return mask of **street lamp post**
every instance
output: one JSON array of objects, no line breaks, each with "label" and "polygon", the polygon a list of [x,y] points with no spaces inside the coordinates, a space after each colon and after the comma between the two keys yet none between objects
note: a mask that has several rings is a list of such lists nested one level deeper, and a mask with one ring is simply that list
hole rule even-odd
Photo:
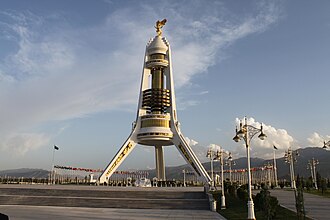
[{"label": "street lamp post", "polygon": [[186,171],[184,168],[182,172],[183,172],[183,186],[186,187]]},{"label": "street lamp post", "polygon": [[327,149],[325,148],[330,147],[330,141],[326,141],[328,142],[324,141],[324,146],[321,148]]},{"label": "street lamp post", "polygon": [[237,164],[235,162],[234,160],[233,162],[232,154],[230,151],[229,154],[228,158],[226,162],[226,165],[230,166],[229,167],[229,181],[231,185],[232,183],[232,166]]},{"label": "street lamp post", "polygon": [[312,166],[313,165],[309,162],[308,161],[307,169],[309,169],[311,173],[312,183],[314,183],[314,174]]},{"label": "street lamp post", "polygon": [[273,168],[275,183],[275,187],[279,186],[278,185],[277,171],[276,160],[276,150],[278,149],[274,144],[273,157]]},{"label": "street lamp post", "polygon": [[289,148],[286,152],[285,150],[285,162],[289,164],[290,166],[290,173],[291,183],[291,187],[292,189],[296,189],[296,185],[294,171],[294,162],[296,162],[296,156],[298,156],[298,153],[293,151],[290,146]]},{"label": "street lamp post", "polygon": [[218,159],[220,163],[221,171],[221,188],[222,192],[221,199],[221,209],[226,209],[225,201],[224,184],[223,166],[224,165],[223,162],[223,156],[224,152],[223,149],[221,149],[216,152],[216,159]]},{"label": "street lamp post", "polygon": [[211,186],[213,190],[215,185],[214,182],[213,167],[213,158],[214,160],[213,153],[213,152],[210,148],[207,152],[206,158],[207,156],[210,160],[211,170],[211,181],[212,179]]},{"label": "street lamp post", "polygon": [[268,162],[266,166],[267,172],[267,181],[265,182],[268,182],[268,186],[271,187],[272,181],[271,174],[271,170],[273,170],[274,169],[272,164],[271,164]]},{"label": "street lamp post", "polygon": [[262,123],[260,129],[253,126],[247,124],[247,119],[245,116],[245,122],[243,126],[242,121],[240,123],[240,129],[238,132],[236,126],[236,134],[234,138],[232,139],[236,142],[238,142],[242,139],[244,140],[246,147],[247,158],[248,180],[248,200],[247,204],[248,208],[248,215],[247,219],[257,219],[255,218],[254,209],[254,205],[252,197],[251,184],[251,178],[250,157],[250,144],[251,140],[256,134],[260,133],[258,137],[259,139],[263,140],[267,137],[263,132],[263,128]]},{"label": "street lamp post", "polygon": [[312,160],[309,160],[308,163],[310,170],[311,170],[312,178],[315,189],[318,189],[316,175],[316,165],[319,164],[319,161],[314,159],[313,157]]}]

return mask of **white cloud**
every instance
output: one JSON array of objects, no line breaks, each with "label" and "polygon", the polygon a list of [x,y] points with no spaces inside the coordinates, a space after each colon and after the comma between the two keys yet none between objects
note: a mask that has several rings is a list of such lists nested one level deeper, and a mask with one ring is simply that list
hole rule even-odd
[{"label": "white cloud", "polygon": [[[290,147],[294,147],[295,143],[294,138],[290,135],[288,133],[285,129],[277,129],[269,125],[263,123],[263,130],[267,137],[265,140],[261,140],[257,137],[259,133],[252,139],[251,144],[251,156],[254,157],[264,158],[265,159],[273,157],[273,146],[275,145],[278,149],[279,153],[283,152]],[[245,143],[241,139],[240,146],[236,147],[236,152],[241,156],[246,156]],[[250,125],[260,129],[261,123],[257,122],[254,118],[248,118],[247,121],[248,125]],[[236,118],[236,122],[238,125],[241,119]]]},{"label": "white cloud", "polygon": [[225,158],[228,154],[229,156],[229,152],[230,151],[226,150],[219,145],[215,144],[211,144],[207,146],[208,150],[211,150],[214,154],[218,151],[220,151],[224,152],[224,156]]},{"label": "white cloud", "polygon": [[[271,24],[276,22],[278,14],[273,4],[264,5],[258,9],[257,15],[246,15],[244,19],[229,21],[225,18],[219,16],[224,9],[221,4],[214,4],[215,8],[211,8],[200,1],[197,5],[175,4],[164,3],[166,7],[155,7],[143,5],[137,8],[123,9],[116,10],[105,18],[103,23],[84,28],[71,25],[59,16],[51,15],[51,23],[47,17],[42,17],[32,13],[2,12],[1,16],[7,16],[7,23],[3,22],[1,26],[7,35],[6,40],[16,43],[16,49],[7,53],[4,60],[0,64],[0,120],[2,124],[0,131],[3,149],[24,153],[28,150],[36,149],[48,141],[44,134],[34,134],[27,132],[41,124],[56,120],[66,120],[113,109],[131,106],[135,107],[145,45],[148,39],[154,34],[153,21],[159,19],[159,14],[168,14],[169,22],[164,28],[164,35],[172,42],[174,73],[177,88],[189,84],[194,76],[206,72],[208,68],[221,60],[223,56],[222,49],[247,35],[265,30]],[[198,14],[191,13],[187,14],[187,8],[202,12]],[[185,101],[189,105],[194,105],[196,101]],[[13,148],[7,147],[14,145],[19,147]],[[53,22],[58,18],[58,23]]]},{"label": "white cloud", "polygon": [[[185,139],[189,145],[192,149],[194,153],[201,162],[203,162],[208,161],[206,155],[207,151],[209,147],[210,146],[201,146],[198,141],[191,139],[187,137],[185,137]],[[178,153],[182,159],[184,159],[183,158],[179,152]]]},{"label": "white cloud", "polygon": [[193,106],[196,106],[200,104],[200,102],[196,100],[188,100],[180,98],[178,99],[177,100],[177,104],[178,102],[177,109],[178,110],[183,110]]},{"label": "white cloud", "polygon": [[330,139],[330,135],[323,136],[317,133],[318,132],[313,132],[315,133],[311,134],[309,138],[307,138],[309,144],[314,147],[323,147],[324,143],[324,141],[326,141]]},{"label": "white cloud", "polygon": [[221,150],[221,146],[214,144],[210,144],[208,147],[208,149],[214,152]]},{"label": "white cloud", "polygon": [[203,91],[198,94],[200,95],[204,95],[209,93],[209,91]]},{"label": "white cloud", "polygon": [[197,145],[198,143],[198,142],[194,140],[187,137],[185,137],[185,139],[189,146],[192,146],[190,147]]},{"label": "white cloud", "polygon": [[25,155],[28,151],[35,150],[49,143],[49,139],[51,138],[44,134],[30,133],[19,133],[21,134],[16,134],[9,137],[8,137],[3,146],[3,150],[10,150],[13,154],[17,156],[21,156]]}]

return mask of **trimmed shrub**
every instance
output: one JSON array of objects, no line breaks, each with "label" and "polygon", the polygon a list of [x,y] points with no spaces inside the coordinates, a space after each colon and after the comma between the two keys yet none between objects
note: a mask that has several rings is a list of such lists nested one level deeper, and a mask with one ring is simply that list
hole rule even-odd
[{"label": "trimmed shrub", "polygon": [[279,203],[276,197],[270,196],[270,193],[267,188],[263,188],[255,197],[254,200],[256,209],[262,211],[262,212],[266,219],[271,220],[269,219],[274,219],[276,215],[277,208],[279,205]]},{"label": "trimmed shrub", "polygon": [[248,199],[248,194],[247,187],[248,189],[247,185],[243,185],[237,189],[237,197],[242,200],[245,201],[249,200]]}]

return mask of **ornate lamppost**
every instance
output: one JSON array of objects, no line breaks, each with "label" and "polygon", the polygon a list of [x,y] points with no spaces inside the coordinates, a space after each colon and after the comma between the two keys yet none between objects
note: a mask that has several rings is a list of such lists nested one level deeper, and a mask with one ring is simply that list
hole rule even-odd
[{"label": "ornate lamppost", "polygon": [[275,183],[275,187],[279,186],[278,185],[277,171],[276,160],[276,150],[278,149],[274,144],[273,149],[274,149],[273,152],[273,168]]},{"label": "ornate lamppost", "polygon": [[221,150],[217,150],[216,155],[216,159],[219,160],[221,169],[221,188],[222,192],[221,199],[221,209],[226,209],[225,201],[224,188],[224,182],[223,167],[224,163],[223,165],[223,156],[225,152],[224,153],[223,149],[219,149]]},{"label": "ornate lamppost", "polygon": [[328,142],[324,141],[324,146],[321,148],[326,149],[328,147],[330,147],[330,141],[326,141]]},{"label": "ornate lamppost", "polygon": [[186,187],[186,171],[184,168],[182,172],[183,172],[183,186]]},{"label": "ornate lamppost", "polygon": [[313,159],[308,161],[308,166],[310,167],[308,167],[311,171],[312,179],[315,189],[318,189],[316,175],[316,165],[319,164],[319,161],[313,158],[311,158]]},{"label": "ornate lamppost", "polygon": [[235,166],[236,164],[234,160],[233,162],[232,154],[233,153],[229,152],[229,155],[227,160],[225,164],[225,165],[229,166],[229,179],[231,185],[232,183],[232,166]]},{"label": "ornate lamppost", "polygon": [[291,147],[290,146],[286,152],[285,150],[285,156],[284,154],[285,160],[285,162],[289,164],[290,166],[290,173],[291,183],[291,187],[292,189],[296,189],[296,185],[294,171],[294,162],[298,162],[297,161],[296,157],[299,156],[298,152],[291,149]]},{"label": "ornate lamppost", "polygon": [[263,128],[262,123],[260,129],[253,126],[247,124],[247,118],[245,117],[244,123],[243,125],[241,120],[240,124],[240,128],[238,132],[237,127],[236,128],[236,134],[234,138],[232,139],[236,142],[238,142],[242,139],[244,140],[246,147],[247,158],[248,184],[248,200],[247,204],[248,208],[248,215],[247,219],[257,219],[255,218],[254,209],[254,205],[252,197],[251,184],[251,178],[250,157],[250,143],[252,139],[256,134],[260,133],[258,137],[259,139],[263,140],[267,137],[263,132]]},{"label": "ornate lamppost", "polygon": [[214,158],[213,151],[210,149],[208,149],[206,157],[210,159],[211,171],[211,186],[213,190],[215,185],[214,182],[213,167],[213,162]]},{"label": "ornate lamppost", "polygon": [[265,166],[266,172],[267,170],[267,176],[266,174],[267,178],[265,179],[268,179],[264,182],[268,183],[268,186],[271,187],[272,181],[271,175],[271,171],[275,169],[274,168],[273,165],[268,162]]}]

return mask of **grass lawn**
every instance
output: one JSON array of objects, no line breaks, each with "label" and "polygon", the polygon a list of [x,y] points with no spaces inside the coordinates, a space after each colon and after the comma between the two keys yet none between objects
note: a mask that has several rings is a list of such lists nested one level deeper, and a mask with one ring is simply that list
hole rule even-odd
[{"label": "grass lawn", "polygon": [[325,190],[323,194],[322,195],[322,191],[320,190],[312,189],[310,190],[304,190],[304,193],[308,193],[316,195],[325,197],[330,198],[330,191]]},{"label": "grass lawn", "polygon": [[[247,217],[247,203],[235,197],[227,195],[226,198],[226,209],[222,210],[217,210],[220,214],[229,220],[239,220],[246,219]],[[290,210],[284,208],[280,206],[278,206],[274,220],[284,220],[297,219],[297,217],[296,213]],[[256,219],[261,220],[265,220],[267,219],[260,210],[255,210],[255,213]],[[216,206],[220,208],[220,204],[216,204],[218,205]],[[310,219],[306,217],[306,220]]]}]

